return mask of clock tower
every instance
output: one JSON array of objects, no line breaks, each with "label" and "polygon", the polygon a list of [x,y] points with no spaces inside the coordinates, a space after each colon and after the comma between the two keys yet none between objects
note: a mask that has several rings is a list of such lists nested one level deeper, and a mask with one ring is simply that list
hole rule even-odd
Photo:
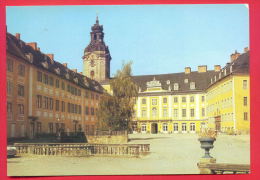
[{"label": "clock tower", "polygon": [[96,19],[96,23],[92,26],[90,36],[91,36],[91,40],[89,44],[85,49],[84,51],[83,62],[83,75],[84,75],[99,82],[101,82],[110,78],[110,62],[111,58],[108,46],[105,45],[104,39],[103,26],[99,24],[98,16]]}]

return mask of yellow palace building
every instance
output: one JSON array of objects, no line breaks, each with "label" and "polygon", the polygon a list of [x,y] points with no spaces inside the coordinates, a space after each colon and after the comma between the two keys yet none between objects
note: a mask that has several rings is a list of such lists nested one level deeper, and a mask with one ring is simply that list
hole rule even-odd
[{"label": "yellow palace building", "polygon": [[[236,53],[231,55],[231,61],[223,69],[218,65],[214,65],[214,70],[208,70],[206,65],[198,67],[197,71],[191,71],[191,67],[186,67],[183,72],[179,73],[133,76],[134,82],[138,85],[139,89],[138,97],[135,104],[135,115],[133,123],[133,131],[136,133],[194,133],[199,131],[203,127],[210,127],[223,132],[231,131],[236,132],[248,132],[249,128],[249,80],[248,63],[249,61],[248,50],[246,47],[243,55]],[[103,26],[99,24],[98,18],[90,31],[91,41],[84,51],[83,62],[83,74],[98,81],[108,92],[112,93],[109,85],[110,73],[110,64],[111,58],[109,50],[104,41]]]}]

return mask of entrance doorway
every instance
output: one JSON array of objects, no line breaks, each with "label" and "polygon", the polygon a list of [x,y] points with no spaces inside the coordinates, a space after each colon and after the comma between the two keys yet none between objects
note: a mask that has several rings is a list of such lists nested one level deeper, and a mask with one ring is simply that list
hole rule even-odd
[{"label": "entrance doorway", "polygon": [[151,133],[153,134],[157,134],[158,132],[158,124],[156,123],[152,123],[151,128]]},{"label": "entrance doorway", "polygon": [[216,116],[215,119],[215,130],[219,132],[220,132],[221,128],[221,117],[220,116]]}]

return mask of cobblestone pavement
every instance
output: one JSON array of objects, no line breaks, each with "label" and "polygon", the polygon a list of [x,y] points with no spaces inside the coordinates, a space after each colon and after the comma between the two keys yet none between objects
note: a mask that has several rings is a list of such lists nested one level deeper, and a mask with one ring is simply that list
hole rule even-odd
[{"label": "cobblestone pavement", "polygon": [[[131,174],[198,174],[198,169],[196,165],[199,159],[203,154],[203,150],[201,150],[197,134],[162,134],[158,135],[134,134],[129,136],[132,140],[128,143],[149,143],[151,148],[151,153],[145,156],[139,158],[107,157],[61,157],[31,156],[11,158],[7,160],[8,162],[8,176],[38,176],[85,175],[108,175]],[[234,136],[220,135],[214,145],[215,146],[213,150],[211,150],[211,155],[216,158],[218,163],[241,163],[250,164],[250,151],[249,136],[247,135]]]}]

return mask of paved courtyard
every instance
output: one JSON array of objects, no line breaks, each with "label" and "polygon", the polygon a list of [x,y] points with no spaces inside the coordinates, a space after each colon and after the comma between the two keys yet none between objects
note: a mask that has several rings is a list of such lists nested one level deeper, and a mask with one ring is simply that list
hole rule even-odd
[{"label": "paved courtyard", "polygon": [[[41,176],[52,175],[56,176],[67,175],[109,175],[132,174],[198,174],[198,169],[196,165],[199,159],[204,154],[197,139],[199,137],[195,134],[166,134],[158,135],[134,134],[129,136],[132,140],[128,143],[150,143],[151,153],[145,156],[139,158],[99,157],[57,157],[31,156],[12,158],[8,159],[8,176]],[[250,140],[248,135],[233,136],[219,135],[214,145],[215,146],[213,150],[211,150],[211,155],[216,158],[218,163],[241,163],[250,164]]]}]

